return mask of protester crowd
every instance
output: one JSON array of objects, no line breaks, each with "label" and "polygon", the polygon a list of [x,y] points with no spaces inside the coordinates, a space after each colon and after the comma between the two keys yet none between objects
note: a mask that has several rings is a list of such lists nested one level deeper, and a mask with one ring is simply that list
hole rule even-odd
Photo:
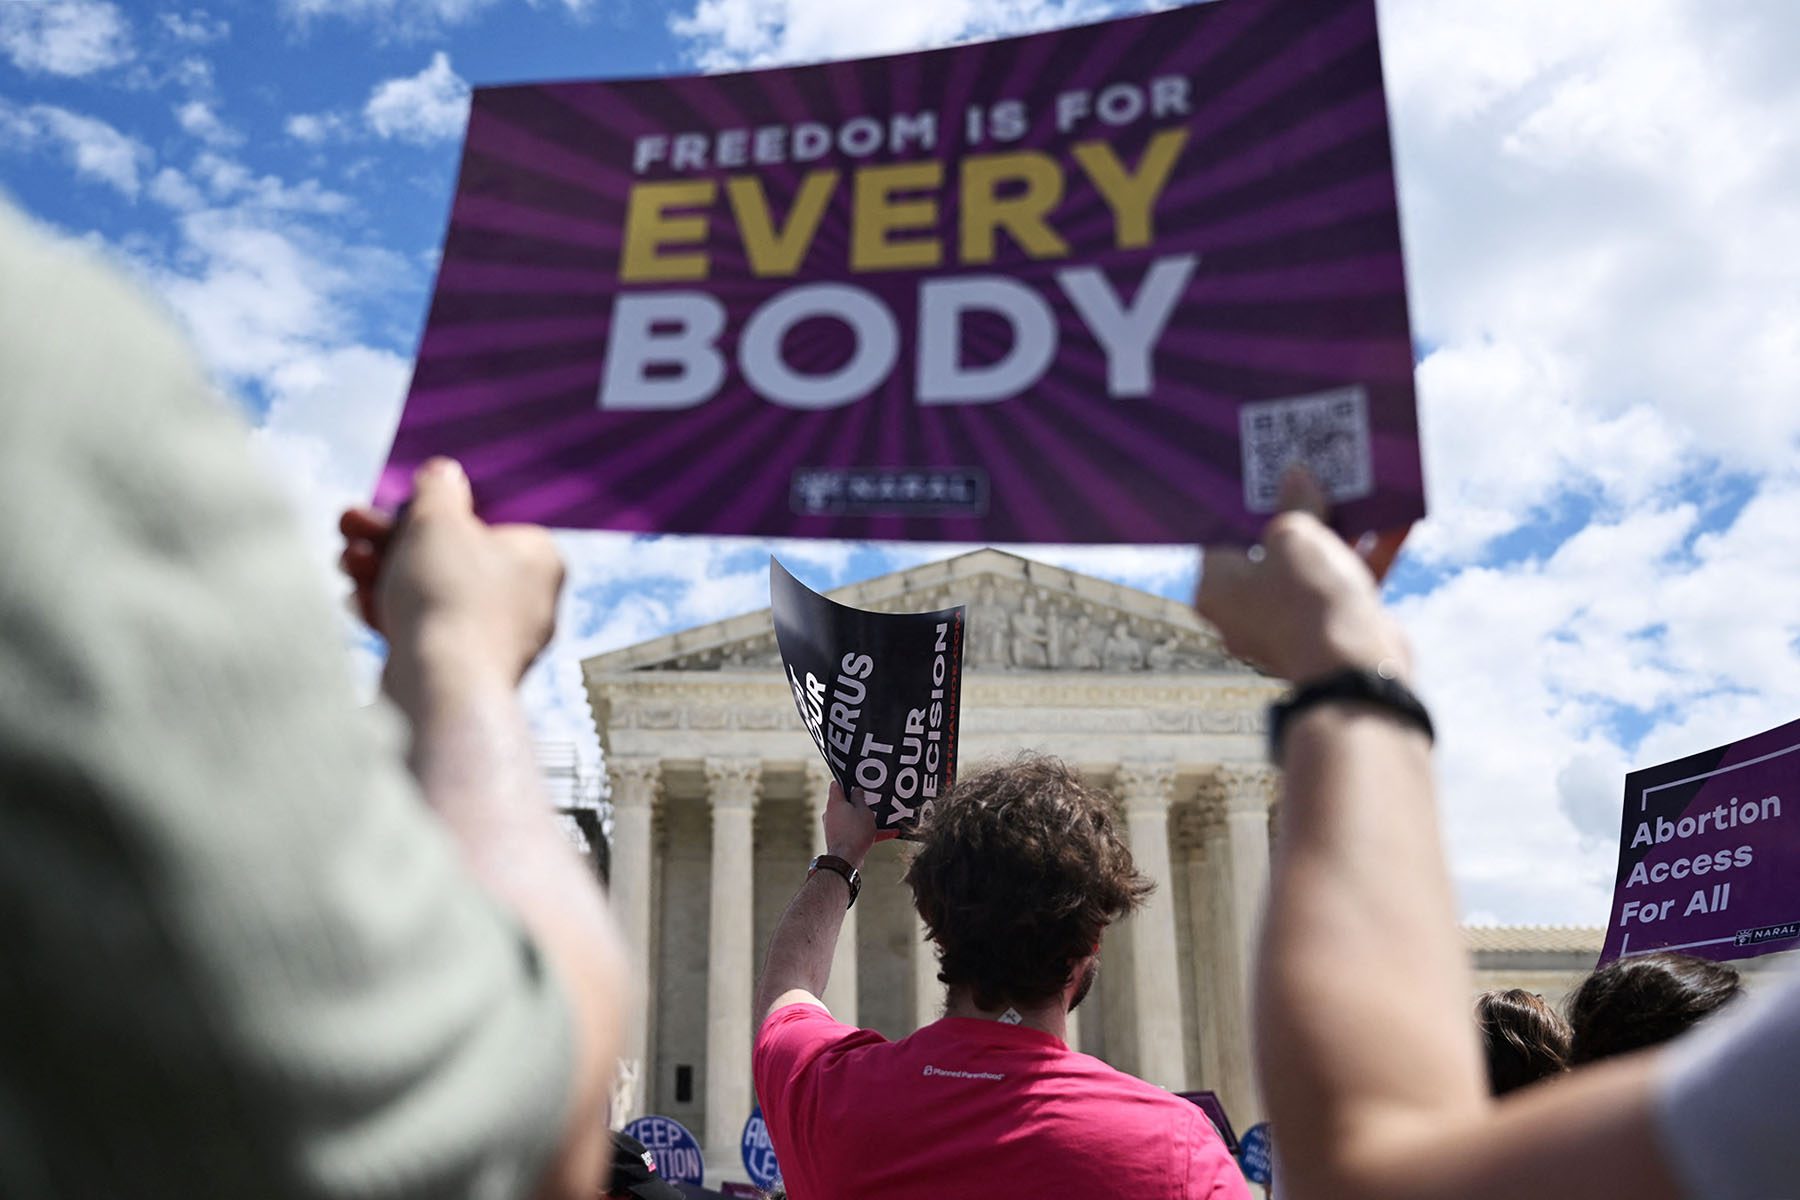
[{"label": "protester crowd", "polygon": [[[343,563],[362,615],[387,641],[386,708],[355,710],[330,608],[313,590],[301,542],[187,349],[130,285],[0,206],[0,929],[0,1195],[27,1197],[577,1197],[670,1194],[639,1148],[608,1137],[606,1100],[625,1011],[627,965],[600,892],[551,823],[515,685],[552,633],[562,571],[543,530],[485,525],[456,463],[426,465],[403,517],[362,509],[345,514]],[[1280,1192],[1290,1200],[1768,1199],[1799,1194],[1800,991],[1789,985],[1745,1002],[1731,969],[1679,957],[1632,958],[1595,973],[1561,1013],[1530,993],[1474,994],[1438,835],[1428,715],[1409,689],[1411,653],[1363,561],[1324,524],[1318,494],[1296,476],[1257,549],[1207,551],[1197,605],[1236,655],[1298,686],[1272,720],[1285,791],[1255,984],[1258,1076],[1278,1139]],[[754,1081],[790,1194],[800,1200],[1088,1195],[1221,1199],[1247,1196],[1244,1180],[1201,1110],[1066,1046],[1066,1023],[1100,970],[1108,928],[1149,893],[1102,795],[1055,758],[1027,757],[965,775],[927,828],[905,879],[938,952],[946,1015],[899,1042],[837,1022],[819,999],[875,827],[864,806],[834,792],[822,805],[826,849],[773,933],[758,994]]]},{"label": "protester crowd", "polygon": [[1744,995],[1739,972],[1730,966],[1682,954],[1663,952],[1616,960],[1594,971],[1568,998],[1566,1017],[1540,995],[1517,988],[1483,993],[1476,1003],[1476,1018],[1482,1035],[1490,1086],[1497,1097],[1579,1066],[1669,1042]]}]

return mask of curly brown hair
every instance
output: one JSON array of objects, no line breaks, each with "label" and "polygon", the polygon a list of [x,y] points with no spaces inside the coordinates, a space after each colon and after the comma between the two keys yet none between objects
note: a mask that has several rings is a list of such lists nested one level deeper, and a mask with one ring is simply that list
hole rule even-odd
[{"label": "curly brown hair", "polygon": [[1155,885],[1135,869],[1130,852],[1115,830],[1109,797],[1085,784],[1063,761],[1047,756],[1025,755],[962,777],[939,803],[921,833],[921,846],[906,872],[917,909],[939,951],[940,982],[969,989],[976,1005],[985,1010],[1043,1004],[1063,991],[1079,961],[1093,952],[1106,925],[1142,905]]}]

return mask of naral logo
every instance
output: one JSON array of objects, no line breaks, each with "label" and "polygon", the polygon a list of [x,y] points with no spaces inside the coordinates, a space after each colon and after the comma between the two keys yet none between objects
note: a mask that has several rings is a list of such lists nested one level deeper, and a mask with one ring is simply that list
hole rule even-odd
[{"label": "naral logo", "polygon": [[1735,935],[1735,946],[1741,947],[1758,945],[1774,941],[1793,939],[1800,936],[1800,923],[1787,923],[1740,931]]},{"label": "naral logo", "polygon": [[794,472],[790,502],[796,515],[982,516],[987,512],[989,493],[987,474],[979,469],[895,469],[873,468],[842,469],[808,468]]}]

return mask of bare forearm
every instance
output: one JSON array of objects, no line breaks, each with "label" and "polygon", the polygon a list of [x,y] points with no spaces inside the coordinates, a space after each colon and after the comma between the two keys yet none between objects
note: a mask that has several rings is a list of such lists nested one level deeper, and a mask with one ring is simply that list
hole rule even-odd
[{"label": "bare forearm", "polygon": [[427,802],[455,836],[473,872],[492,891],[503,898],[537,891],[535,859],[554,846],[559,860],[568,857],[551,822],[529,730],[510,679],[475,657],[427,648],[410,652],[395,648],[383,685],[409,719],[413,730],[408,760]]},{"label": "bare forearm", "polygon": [[[1328,702],[1303,711],[1286,730],[1286,794],[1258,973],[1257,1063],[1274,1126],[1281,1132],[1283,1194],[1290,1200],[1566,1200],[1602,1195],[1674,1200],[1675,1190],[1658,1151],[1652,1061],[1625,1061],[1531,1088],[1497,1106],[1489,1100],[1472,1015],[1472,984],[1438,836],[1427,738],[1404,720],[1375,707]],[[1404,674],[1412,658],[1364,563],[1323,522],[1325,495],[1304,471],[1290,471],[1282,483],[1281,513],[1267,525],[1260,551],[1207,550],[1196,606],[1219,626],[1229,650],[1291,681],[1320,681],[1348,667]]]},{"label": "bare forearm", "polygon": [[617,1051],[626,968],[622,949],[597,884],[556,828],[538,772],[532,739],[509,678],[485,669],[477,658],[400,656],[387,682],[413,720],[412,764],[426,799],[456,839],[474,876],[529,932],[566,988],[575,1020],[577,1059],[563,1150],[539,1194],[545,1197],[590,1194],[605,1151],[603,1114]]},{"label": "bare forearm", "polygon": [[1306,715],[1292,728],[1286,748],[1287,792],[1259,980],[1258,1061],[1273,1121],[1283,1132],[1284,1193],[1292,1200],[1569,1200],[1602,1193],[1652,1200],[1672,1200],[1676,1194],[1655,1142],[1650,1062],[1642,1060],[1612,1065],[1522,1092],[1499,1106],[1490,1101],[1471,1011],[1473,988],[1438,836],[1428,746],[1422,735],[1375,711],[1335,706]]},{"label": "bare forearm", "polygon": [[773,933],[755,1001],[755,1010],[761,1018],[787,993],[801,990],[816,998],[824,994],[847,907],[848,889],[843,879],[832,871],[820,870],[808,878],[784,912]]},{"label": "bare forearm", "polygon": [[1314,1171],[1333,1172],[1338,1154],[1365,1148],[1352,1129],[1377,1139],[1416,1120],[1452,1125],[1478,1118],[1487,1107],[1485,1080],[1468,1006],[1473,990],[1438,837],[1427,740],[1422,735],[1373,709],[1327,704],[1302,715],[1287,734],[1286,789],[1259,979],[1258,1057],[1273,1120],[1282,1131],[1293,1196],[1333,1196],[1342,1179],[1307,1180]]}]

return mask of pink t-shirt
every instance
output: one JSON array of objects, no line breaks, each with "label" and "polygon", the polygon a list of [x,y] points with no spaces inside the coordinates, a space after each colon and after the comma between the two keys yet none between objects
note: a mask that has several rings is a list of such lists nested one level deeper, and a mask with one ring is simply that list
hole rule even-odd
[{"label": "pink t-shirt", "polygon": [[1191,1103],[1077,1052],[1042,1031],[985,1020],[944,1018],[897,1042],[836,1021],[822,1008],[803,1003],[780,1009],[764,1022],[756,1042],[754,1068],[757,1093],[791,1200],[1002,1200],[1035,1197],[1143,1198],[1147,1200],[1249,1200],[1244,1179],[1205,1115]]}]

